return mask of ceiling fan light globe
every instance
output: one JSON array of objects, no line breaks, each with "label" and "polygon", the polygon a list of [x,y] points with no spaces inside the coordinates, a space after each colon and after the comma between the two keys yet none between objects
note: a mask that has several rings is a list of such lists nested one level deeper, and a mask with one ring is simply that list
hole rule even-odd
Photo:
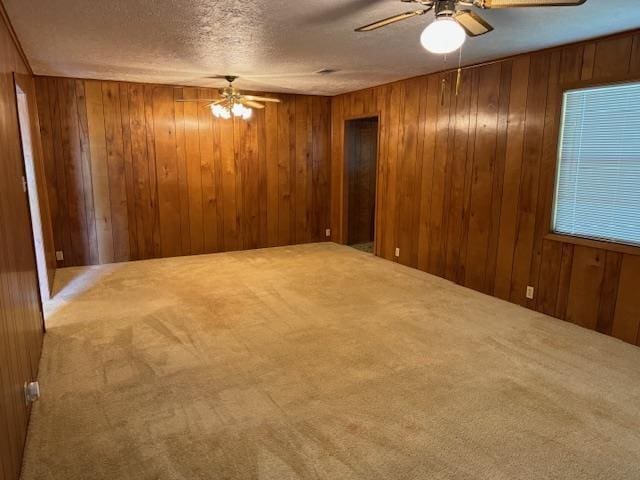
[{"label": "ceiling fan light globe", "polygon": [[213,114],[216,118],[222,118],[222,117],[224,113],[224,108],[217,104],[215,105],[211,105],[211,110]]},{"label": "ceiling fan light globe", "polygon": [[234,117],[240,117],[244,114],[244,110],[245,108],[242,104],[238,103],[235,103],[232,108],[232,112]]},{"label": "ceiling fan light globe", "polygon": [[464,30],[456,21],[448,17],[437,19],[427,26],[421,35],[420,40],[423,47],[430,52],[436,54],[445,54],[450,53],[460,48],[464,43],[466,39],[466,34]]},{"label": "ceiling fan light globe", "polygon": [[252,114],[252,109],[247,107],[246,106],[243,115],[242,113],[242,117],[244,120],[248,120],[251,118]]}]

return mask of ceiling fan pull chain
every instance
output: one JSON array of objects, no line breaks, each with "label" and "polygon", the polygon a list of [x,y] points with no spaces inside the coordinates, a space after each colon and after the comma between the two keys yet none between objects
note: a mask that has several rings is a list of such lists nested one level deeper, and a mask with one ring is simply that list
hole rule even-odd
[{"label": "ceiling fan pull chain", "polygon": [[463,47],[460,47],[459,52],[459,57],[457,73],[456,84],[456,97],[458,96],[461,84],[462,69],[461,68]]}]

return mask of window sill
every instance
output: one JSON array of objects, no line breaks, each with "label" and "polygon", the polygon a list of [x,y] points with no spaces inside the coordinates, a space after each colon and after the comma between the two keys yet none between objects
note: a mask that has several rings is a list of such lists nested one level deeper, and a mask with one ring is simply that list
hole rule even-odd
[{"label": "window sill", "polygon": [[617,243],[572,236],[553,233],[548,233],[544,238],[548,240],[594,248],[610,251],[618,252],[631,255],[636,255],[640,256],[640,246],[634,246]]}]

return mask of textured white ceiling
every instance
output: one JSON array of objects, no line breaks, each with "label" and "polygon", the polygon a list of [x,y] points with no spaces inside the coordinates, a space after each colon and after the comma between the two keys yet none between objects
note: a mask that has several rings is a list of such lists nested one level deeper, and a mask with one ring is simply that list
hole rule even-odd
[{"label": "textured white ceiling", "polygon": [[[218,86],[225,82],[207,79],[210,75],[231,73],[246,77],[238,81],[239,87],[258,90],[333,95],[439,70],[457,64],[457,54],[446,59],[428,53],[419,46],[419,33],[433,18],[433,14],[413,18],[370,33],[355,33],[353,28],[416,7],[396,0],[86,0],[3,0],[31,65],[37,74],[187,85]],[[482,11],[482,15],[494,25],[495,31],[483,37],[468,40],[463,50],[463,63],[468,64],[640,27],[640,0],[588,0],[584,6],[569,8],[529,8]],[[338,69],[336,74],[321,76],[313,73],[322,68]]]}]

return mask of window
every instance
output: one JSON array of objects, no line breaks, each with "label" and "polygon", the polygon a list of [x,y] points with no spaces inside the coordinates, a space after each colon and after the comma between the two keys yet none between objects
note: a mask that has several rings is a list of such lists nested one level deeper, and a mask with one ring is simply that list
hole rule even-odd
[{"label": "window", "polygon": [[564,95],[559,150],[559,160],[553,217],[553,230],[557,233],[627,244],[640,245],[640,82],[636,82],[565,91]]}]

